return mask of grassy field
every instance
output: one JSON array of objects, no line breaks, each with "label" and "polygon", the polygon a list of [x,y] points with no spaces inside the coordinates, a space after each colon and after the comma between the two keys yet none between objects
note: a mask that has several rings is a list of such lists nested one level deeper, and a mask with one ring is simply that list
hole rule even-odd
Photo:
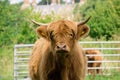
[{"label": "grassy field", "polygon": [[8,46],[0,48],[0,80],[13,80],[13,46]]},{"label": "grassy field", "polygon": [[109,75],[105,74],[107,75],[98,75],[94,76],[88,75],[85,80],[119,80],[120,78],[120,72],[114,72],[113,74]]},{"label": "grassy field", "polygon": [[[13,60],[14,57],[13,52],[14,54],[13,50],[14,51],[13,47],[14,49],[14,46],[8,46],[0,48],[0,80],[13,80],[13,78],[14,72],[13,74],[14,68],[13,70],[14,62],[14,58]],[[104,71],[108,71],[106,70],[103,71],[104,73],[104,75],[97,75],[95,76],[87,75],[85,80],[119,80],[120,78],[120,70],[116,70],[116,71],[114,70],[110,70],[107,72]],[[114,64],[106,64],[107,66],[110,65],[111,66],[112,65],[116,65]],[[112,59],[111,57],[110,59]]]}]

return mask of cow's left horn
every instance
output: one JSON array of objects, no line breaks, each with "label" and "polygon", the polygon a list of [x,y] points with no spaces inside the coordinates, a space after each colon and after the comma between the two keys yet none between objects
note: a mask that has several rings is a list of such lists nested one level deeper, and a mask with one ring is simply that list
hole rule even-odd
[{"label": "cow's left horn", "polygon": [[89,19],[86,19],[86,20],[79,23],[78,22],[78,26],[83,25],[89,21],[91,17],[91,16],[87,18]]},{"label": "cow's left horn", "polygon": [[31,20],[33,23],[39,26],[46,25],[46,24],[41,23],[34,21],[36,20]]}]

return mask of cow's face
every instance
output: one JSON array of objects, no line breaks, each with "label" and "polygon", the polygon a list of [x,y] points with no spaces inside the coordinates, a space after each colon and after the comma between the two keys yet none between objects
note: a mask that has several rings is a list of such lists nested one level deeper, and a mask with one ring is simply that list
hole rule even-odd
[{"label": "cow's face", "polygon": [[92,61],[93,59],[94,61],[95,56],[94,56],[96,53],[94,51],[88,50],[84,53],[89,56],[87,56],[88,60]]},{"label": "cow's face", "polygon": [[64,20],[60,21],[59,21],[51,23],[48,27],[48,32],[47,30],[48,34],[48,37],[51,43],[51,48],[52,46],[53,51],[55,51],[55,53],[69,53],[74,45],[76,33],[77,33],[77,26],[74,22],[66,21],[62,21]]},{"label": "cow's face", "polygon": [[85,26],[85,22],[81,23],[76,23],[71,21],[65,20],[61,20],[59,21],[53,22],[47,25],[38,27],[37,30],[38,35],[39,35],[43,37],[49,41],[50,41],[51,45],[51,48],[54,53],[68,53],[73,49],[75,42],[79,40],[79,38],[80,38],[85,35],[89,32],[89,28],[86,24]]}]

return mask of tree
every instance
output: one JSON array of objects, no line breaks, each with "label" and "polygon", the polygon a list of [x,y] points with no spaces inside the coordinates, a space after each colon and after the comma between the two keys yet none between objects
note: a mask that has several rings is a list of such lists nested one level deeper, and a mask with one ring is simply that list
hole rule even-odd
[{"label": "tree", "polygon": [[[88,23],[90,26],[91,32],[90,30],[90,35],[91,37],[97,39],[95,40],[99,39],[103,37],[105,37],[106,40],[110,40],[114,34],[118,33],[119,31],[117,30],[120,30],[120,14],[119,16],[120,5],[116,4],[119,2],[120,2],[120,0],[93,0],[91,1],[92,0],[88,0],[86,4],[82,6],[77,5],[74,10],[74,12],[76,20],[80,20],[85,18],[89,16],[92,16],[92,18]],[[117,3],[115,2],[117,1]],[[119,7],[119,11],[118,9]]]}]

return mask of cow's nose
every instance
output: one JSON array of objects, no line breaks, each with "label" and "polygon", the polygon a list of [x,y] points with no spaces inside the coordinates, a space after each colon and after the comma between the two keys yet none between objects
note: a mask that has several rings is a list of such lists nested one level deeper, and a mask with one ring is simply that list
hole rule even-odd
[{"label": "cow's nose", "polygon": [[57,50],[66,50],[66,45],[64,44],[60,44],[56,46]]}]

